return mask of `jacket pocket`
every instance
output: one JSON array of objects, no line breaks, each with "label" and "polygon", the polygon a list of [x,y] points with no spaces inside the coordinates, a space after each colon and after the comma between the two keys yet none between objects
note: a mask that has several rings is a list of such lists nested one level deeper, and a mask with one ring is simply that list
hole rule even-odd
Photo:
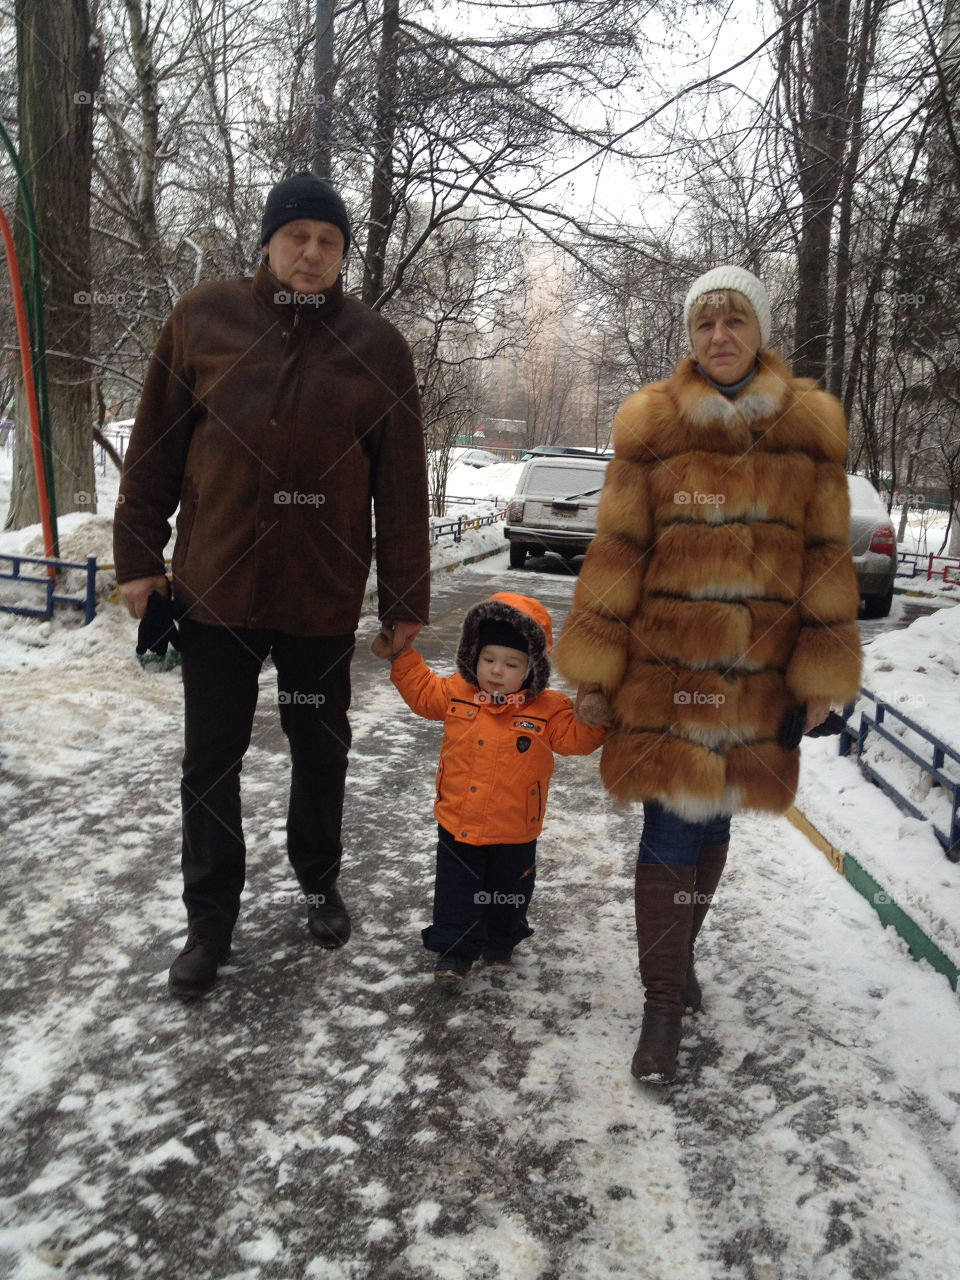
[{"label": "jacket pocket", "polygon": [[528,828],[542,822],[543,815],[542,788],[541,782],[537,780],[529,783],[527,787],[526,800],[526,814]]}]

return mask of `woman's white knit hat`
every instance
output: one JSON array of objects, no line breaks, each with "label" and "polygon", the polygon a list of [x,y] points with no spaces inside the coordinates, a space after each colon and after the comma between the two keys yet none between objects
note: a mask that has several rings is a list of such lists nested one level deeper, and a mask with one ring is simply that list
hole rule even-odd
[{"label": "woman's white knit hat", "polygon": [[688,332],[690,312],[695,302],[705,294],[732,289],[747,298],[757,319],[760,332],[761,343],[764,347],[769,344],[772,320],[769,296],[765,287],[758,277],[746,269],[733,265],[725,265],[710,270],[696,279],[687,293],[684,305],[684,322]]}]

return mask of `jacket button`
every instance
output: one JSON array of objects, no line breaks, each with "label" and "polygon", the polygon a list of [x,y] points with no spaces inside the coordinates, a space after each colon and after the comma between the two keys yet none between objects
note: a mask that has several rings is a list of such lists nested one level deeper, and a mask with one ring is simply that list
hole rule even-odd
[{"label": "jacket button", "polygon": [[470,787],[471,792],[476,792],[477,788],[474,784],[473,786]]},{"label": "jacket button", "polygon": [[465,830],[461,832],[461,838],[466,838],[467,834],[467,830],[466,832]]},{"label": "jacket button", "polygon": [[277,420],[276,418],[271,418],[269,422],[269,426],[275,427],[278,425]]},{"label": "jacket button", "polygon": [[531,788],[530,793],[531,796],[533,796],[537,793],[535,788]]},{"label": "jacket button", "polygon": [[480,739],[478,739],[478,746],[480,746],[484,745],[484,740]]}]

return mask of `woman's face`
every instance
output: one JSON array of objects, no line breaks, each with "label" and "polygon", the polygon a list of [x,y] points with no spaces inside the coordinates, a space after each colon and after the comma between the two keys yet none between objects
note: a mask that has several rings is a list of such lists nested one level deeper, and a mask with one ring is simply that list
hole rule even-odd
[{"label": "woman's face", "polygon": [[701,367],[715,382],[725,385],[736,383],[748,374],[753,367],[761,344],[759,325],[751,308],[744,314],[727,306],[712,313],[702,313],[692,322],[690,335],[694,353]]}]

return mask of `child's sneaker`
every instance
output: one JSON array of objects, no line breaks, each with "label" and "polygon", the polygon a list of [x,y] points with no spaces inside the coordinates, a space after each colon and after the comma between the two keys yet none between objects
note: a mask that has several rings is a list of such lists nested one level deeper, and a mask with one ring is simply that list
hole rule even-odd
[{"label": "child's sneaker", "polygon": [[472,961],[462,956],[448,955],[439,958],[436,963],[434,971],[434,977],[437,982],[454,985],[462,982],[472,967]]},{"label": "child's sneaker", "polygon": [[483,952],[483,960],[488,965],[499,965],[503,966],[512,964],[512,950],[498,951],[489,950]]}]

